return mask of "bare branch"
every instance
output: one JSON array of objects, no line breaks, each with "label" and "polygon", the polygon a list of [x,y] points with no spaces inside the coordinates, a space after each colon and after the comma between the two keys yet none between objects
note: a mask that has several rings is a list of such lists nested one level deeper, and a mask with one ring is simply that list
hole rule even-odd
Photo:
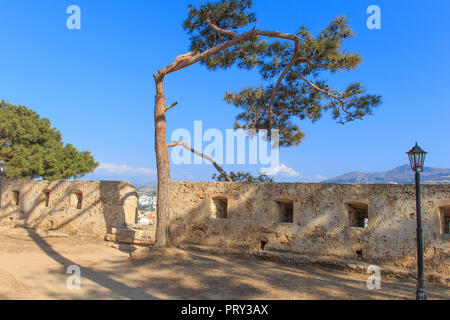
[{"label": "bare branch", "polygon": [[167,144],[167,147],[183,146],[184,148],[201,157],[207,160],[212,163],[215,168],[225,177],[227,181],[232,182],[232,180],[226,172],[210,157],[196,150],[191,147],[186,143],[183,141],[176,141]]},{"label": "bare branch", "polygon": [[178,102],[175,102],[170,105],[171,106],[166,107],[165,112],[166,112],[177,105],[178,105]]},{"label": "bare branch", "polygon": [[217,46],[200,53],[195,52],[191,52],[177,57],[171,64],[164,68],[159,70],[154,76],[155,80],[160,80],[169,74],[185,68],[194,64],[212,55],[222,51],[228,48],[236,45],[241,42],[245,41],[255,36],[263,36],[273,38],[278,38],[287,40],[298,41],[300,37],[290,34],[272,31],[251,30],[225,43],[223,43]]},{"label": "bare branch", "polygon": [[304,81],[309,85],[319,91],[338,101],[340,105],[344,105],[344,101],[340,98],[329,91],[326,90],[321,88],[306,78],[297,73],[296,71],[292,70],[292,73],[296,76]]},{"label": "bare branch", "polygon": [[269,103],[269,127],[272,128],[272,110],[278,88],[286,74],[291,70],[297,58],[299,47],[299,37],[291,34],[272,31],[252,30],[239,36],[231,31],[222,29],[214,25],[210,19],[209,20],[208,24],[218,32],[225,34],[232,37],[232,40],[200,53],[191,52],[184,55],[178,56],[174,62],[165,68],[159,70],[157,74],[154,75],[155,79],[187,67],[210,56],[249,39],[254,36],[263,36],[273,38],[277,38],[294,41],[295,43],[295,49],[289,64],[280,76],[273,90],[271,99]]},{"label": "bare branch", "polygon": [[336,100],[340,106],[342,111],[352,118],[356,118],[362,120],[362,118],[355,115],[351,113],[345,109],[345,104],[344,100],[340,97],[341,93],[337,90],[333,89],[326,90],[321,88],[306,78],[297,73],[296,71],[292,70],[293,74],[304,81],[309,85],[319,91],[327,95],[331,98]]},{"label": "bare branch", "polygon": [[234,32],[230,30],[223,29],[217,26],[213,21],[209,13],[208,13],[206,17],[206,21],[210,27],[214,29],[219,35],[221,34],[226,35],[232,38],[232,39],[238,37],[238,35]]}]

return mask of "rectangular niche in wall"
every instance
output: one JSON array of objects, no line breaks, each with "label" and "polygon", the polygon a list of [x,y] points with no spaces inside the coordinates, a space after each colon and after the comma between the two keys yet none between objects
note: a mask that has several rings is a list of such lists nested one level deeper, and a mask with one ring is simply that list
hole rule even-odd
[{"label": "rectangular niche in wall", "polygon": [[226,219],[227,217],[227,210],[228,202],[226,198],[222,197],[217,197],[213,198],[213,208],[212,217],[215,218],[222,219]]},{"label": "rectangular niche in wall", "polygon": [[450,206],[446,206],[448,207],[444,207],[440,208],[441,218],[442,230],[442,234],[446,235],[450,235]]},{"label": "rectangular niche in wall", "polygon": [[291,200],[278,200],[276,202],[278,210],[278,222],[285,223],[293,223],[293,201]]},{"label": "rectangular niche in wall", "polygon": [[19,205],[20,199],[20,192],[16,190],[14,190],[13,193],[13,204],[15,205]]},{"label": "rectangular niche in wall", "polygon": [[348,214],[349,227],[367,228],[368,226],[368,205],[364,203],[356,202],[352,202],[350,203],[346,203],[346,207]]},{"label": "rectangular niche in wall", "polygon": [[71,201],[71,206],[76,208],[76,209],[80,210],[82,209],[83,193],[80,191],[76,191],[72,194]]},{"label": "rectangular niche in wall", "polygon": [[45,190],[43,191],[44,199],[44,205],[46,208],[49,207],[50,194],[50,190]]}]

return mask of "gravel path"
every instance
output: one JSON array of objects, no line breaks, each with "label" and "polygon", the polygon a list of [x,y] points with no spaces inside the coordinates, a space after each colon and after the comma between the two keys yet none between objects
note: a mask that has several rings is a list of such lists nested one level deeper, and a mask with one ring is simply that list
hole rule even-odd
[{"label": "gravel path", "polygon": [[[402,280],[382,277],[381,290],[368,290],[366,284],[369,275],[343,272],[322,267],[306,266],[301,268],[288,266],[277,262],[258,259],[233,256],[221,256],[200,252],[168,249],[141,255],[146,258],[130,261],[128,253],[112,247],[103,241],[71,237],[61,233],[53,232],[47,233],[30,229],[0,227],[0,299],[415,299],[415,280]],[[67,289],[66,283],[69,276],[66,272],[69,265],[78,265],[81,271],[81,289]],[[450,287],[436,284],[427,284],[430,299],[450,299]]]}]

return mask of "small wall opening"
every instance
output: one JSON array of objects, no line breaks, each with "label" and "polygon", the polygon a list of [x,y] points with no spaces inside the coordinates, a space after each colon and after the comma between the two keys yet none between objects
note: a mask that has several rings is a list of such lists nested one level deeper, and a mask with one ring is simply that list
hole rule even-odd
[{"label": "small wall opening", "polygon": [[346,207],[348,214],[349,227],[367,228],[368,226],[368,205],[363,203],[355,202],[351,202],[353,203],[346,203]]},{"label": "small wall opening", "polygon": [[227,212],[228,202],[226,198],[221,197],[217,197],[212,199],[214,204],[213,209],[213,215],[212,213],[213,218],[224,219],[228,218],[227,217]]},{"label": "small wall opening", "polygon": [[278,221],[282,223],[293,223],[293,201],[291,200],[280,200],[276,201],[278,209]]},{"label": "small wall opening", "polygon": [[445,235],[450,235],[450,206],[446,206],[448,207],[444,207],[440,208],[441,218],[441,223],[442,233]]},{"label": "small wall opening", "polygon": [[74,192],[74,201],[73,203],[76,208],[76,209],[80,210],[82,209],[83,193],[78,191],[76,192]]},{"label": "small wall opening", "polygon": [[13,193],[13,202],[15,205],[19,205],[20,201],[20,192],[16,190],[14,190]]},{"label": "small wall opening", "polygon": [[266,241],[261,241],[261,243],[259,244],[261,244],[260,248],[261,250],[265,250],[267,243]]},{"label": "small wall opening", "polygon": [[45,190],[43,191],[44,199],[44,205],[45,207],[49,207],[50,194],[50,190]]},{"label": "small wall opening", "polygon": [[361,250],[357,250],[356,253],[357,259],[359,260],[363,260],[363,251]]}]

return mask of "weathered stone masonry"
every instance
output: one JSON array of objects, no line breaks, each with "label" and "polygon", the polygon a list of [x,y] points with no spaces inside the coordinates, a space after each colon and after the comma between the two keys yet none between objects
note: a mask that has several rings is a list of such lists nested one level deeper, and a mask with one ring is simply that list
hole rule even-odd
[{"label": "weathered stone masonry", "polygon": [[0,213],[0,224],[16,224],[53,230],[59,230],[63,232],[101,238],[113,228],[135,223],[138,203],[136,189],[129,182],[97,181],[7,181],[3,183]]},{"label": "weathered stone masonry", "polygon": [[[416,262],[416,225],[415,190],[413,185],[362,185],[338,184],[270,183],[172,182],[171,195],[171,223],[170,236],[175,243],[187,243],[207,246],[253,250],[270,250],[319,255],[324,255],[347,259],[356,259],[413,268]],[[422,192],[423,232],[427,267],[435,271],[450,275],[449,254],[450,235],[447,235],[450,203],[450,185],[423,185]]]},{"label": "weathered stone masonry", "polygon": [[[279,183],[171,182],[171,213],[170,236],[174,244],[193,244],[212,247],[289,252],[351,260],[359,259],[379,264],[400,266],[414,269],[416,262],[416,239],[415,190],[413,185],[365,185],[331,184]],[[134,243],[151,244],[154,234],[144,239],[136,230],[125,228],[135,223],[138,200],[135,188],[127,182],[87,181],[6,181],[3,185],[0,213],[0,224],[15,224],[45,229],[58,230],[68,233],[102,238],[107,234],[123,229],[132,235],[125,240]],[[450,276],[450,185],[423,185],[422,193],[423,228],[426,270]]]}]

